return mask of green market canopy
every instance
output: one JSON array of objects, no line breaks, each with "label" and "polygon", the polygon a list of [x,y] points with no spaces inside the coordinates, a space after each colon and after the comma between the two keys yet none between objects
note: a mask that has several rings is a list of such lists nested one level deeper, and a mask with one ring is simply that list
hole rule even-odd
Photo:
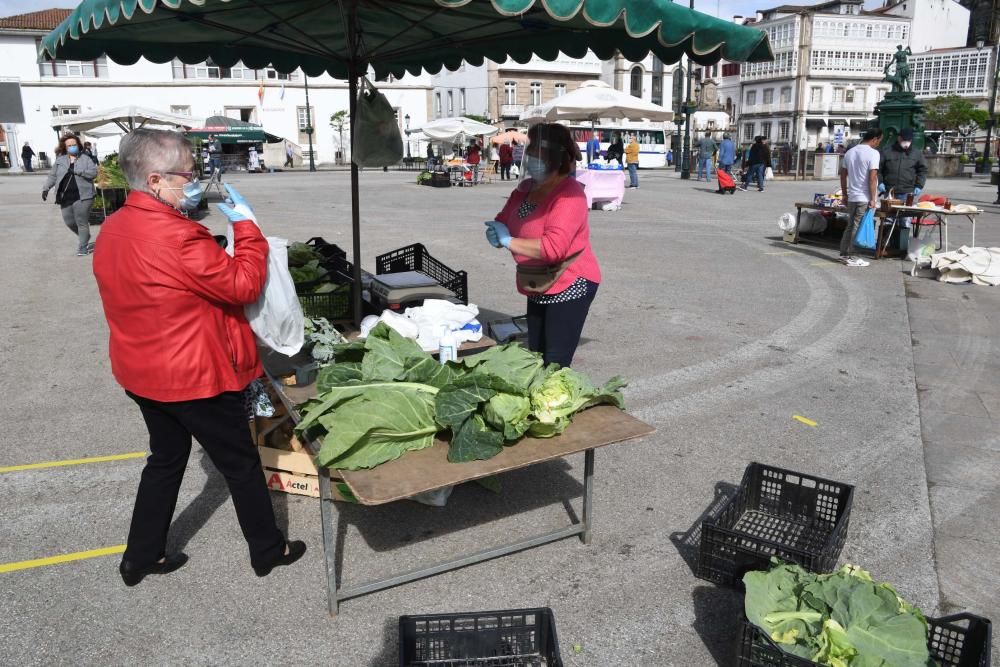
[{"label": "green market canopy", "polygon": [[213,116],[206,119],[203,127],[193,127],[186,131],[187,136],[204,140],[213,134],[222,144],[246,144],[277,143],[284,140],[280,137],[266,132],[261,126],[243,121],[222,116]]},{"label": "green market canopy", "polygon": [[84,0],[59,26],[41,41],[42,57],[89,60],[105,54],[117,63],[130,64],[143,57],[159,64],[177,58],[188,64],[211,60],[224,67],[240,62],[255,69],[271,66],[286,73],[299,68],[312,77],[325,72],[343,79],[372,67],[378,78],[459,68],[463,59],[478,66],[485,60],[526,62],[534,55],[553,61],[561,52],[571,57],[583,57],[589,48],[604,60],[619,52],[631,61],[640,61],[651,51],[665,63],[677,62],[685,52],[698,64],[713,64],[719,61],[761,61],[773,58],[764,32],[700,13],[666,0]]}]

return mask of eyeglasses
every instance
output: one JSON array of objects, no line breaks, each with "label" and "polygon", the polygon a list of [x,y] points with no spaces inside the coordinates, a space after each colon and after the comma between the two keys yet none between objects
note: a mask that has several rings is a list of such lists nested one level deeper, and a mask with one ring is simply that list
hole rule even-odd
[{"label": "eyeglasses", "polygon": [[191,171],[167,171],[166,174],[180,176],[184,178],[190,182],[194,181],[195,172]]}]

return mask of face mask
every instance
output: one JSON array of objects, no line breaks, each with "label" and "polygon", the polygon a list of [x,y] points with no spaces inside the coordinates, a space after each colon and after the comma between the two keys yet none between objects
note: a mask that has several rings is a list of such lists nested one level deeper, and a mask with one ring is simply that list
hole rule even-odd
[{"label": "face mask", "polygon": [[69,155],[77,155],[79,152],[79,147],[75,145],[72,145],[67,147],[67,151]]},{"label": "face mask", "polygon": [[543,159],[539,157],[530,155],[524,155],[522,165],[526,174],[535,180],[540,182],[546,179],[548,169]]},{"label": "face mask", "polygon": [[[203,195],[203,190],[201,189],[197,180],[186,183],[183,187],[167,187],[162,189],[175,190],[182,190],[182,196],[175,206],[182,211],[187,212],[194,211],[198,206]],[[162,200],[157,192],[157,198]]]},{"label": "face mask", "polygon": [[907,150],[909,149],[911,145],[911,141],[900,141],[900,145],[902,149]]}]

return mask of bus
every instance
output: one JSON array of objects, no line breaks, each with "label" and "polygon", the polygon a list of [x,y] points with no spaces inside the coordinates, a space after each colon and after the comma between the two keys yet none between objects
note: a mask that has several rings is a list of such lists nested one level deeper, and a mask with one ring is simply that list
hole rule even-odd
[{"label": "bus", "polygon": [[663,168],[667,166],[666,156],[668,145],[665,135],[668,123],[658,122],[639,122],[621,121],[620,123],[592,125],[588,123],[572,124],[568,126],[584,157],[586,160],[586,145],[593,132],[597,132],[603,156],[606,152],[614,135],[624,136],[635,134],[640,147],[639,168]]}]

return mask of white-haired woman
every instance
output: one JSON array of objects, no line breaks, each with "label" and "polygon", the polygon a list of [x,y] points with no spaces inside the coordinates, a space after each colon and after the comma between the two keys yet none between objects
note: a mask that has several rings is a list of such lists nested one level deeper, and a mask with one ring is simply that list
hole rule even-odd
[{"label": "white-haired woman", "polygon": [[42,200],[46,202],[50,189],[56,188],[55,203],[60,206],[64,223],[78,238],[77,256],[86,256],[91,252],[89,214],[95,194],[94,181],[98,173],[96,160],[84,152],[76,135],[71,133],[65,133],[61,138],[55,151],[56,157],[42,192]]},{"label": "white-haired woman", "polygon": [[[206,227],[186,217],[198,204],[203,192],[195,177],[191,145],[176,132],[138,129],[122,138],[118,160],[132,189],[123,207],[107,218],[95,248],[94,270],[110,331],[110,356],[114,377],[138,405],[148,429],[151,452],[141,476],[125,552],[119,570],[126,585],[136,585],[145,575],[171,573],[187,561],[185,554],[165,554],[166,538],[194,436],[226,480],[244,536],[249,546],[251,564],[258,576],[267,576],[273,567],[293,563],[305,552],[304,542],[288,542],[277,526],[241,393],[262,371],[253,334],[244,315],[244,305],[257,301],[265,282],[268,245],[254,221],[224,205],[218,205],[233,227],[234,251],[232,257],[222,250]],[[246,204],[238,192],[229,188],[233,202]]]}]

